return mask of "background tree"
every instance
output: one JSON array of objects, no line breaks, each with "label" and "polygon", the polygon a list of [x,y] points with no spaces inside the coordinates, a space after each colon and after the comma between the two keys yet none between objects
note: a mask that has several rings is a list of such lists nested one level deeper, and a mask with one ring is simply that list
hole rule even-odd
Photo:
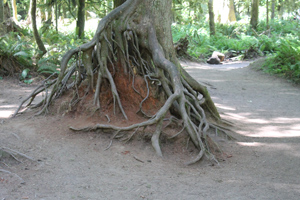
[{"label": "background tree", "polygon": [[13,13],[13,18],[17,23],[18,19],[18,15],[17,17],[18,13],[17,15],[17,9],[16,0],[11,0],[12,7]]},{"label": "background tree", "polygon": [[44,55],[47,51],[40,37],[37,29],[36,20],[36,0],[31,0],[31,17],[33,33],[34,33],[34,37],[38,46],[39,50],[41,51],[38,55],[37,57],[40,58]]},{"label": "background tree", "polygon": [[256,29],[258,24],[258,19],[259,15],[258,17],[259,11],[259,0],[252,0],[251,18],[250,23],[252,27],[252,28]]},{"label": "background tree", "polygon": [[112,1],[114,2],[114,8],[116,8],[124,3],[126,0],[116,0]]},{"label": "background tree", "polygon": [[6,34],[6,30],[4,24],[4,4],[3,0],[0,0],[0,33],[1,37],[5,32]]},{"label": "background tree", "polygon": [[278,0],[277,8],[278,14],[278,18],[281,19],[283,18],[284,8],[283,4],[283,0]]},{"label": "background tree", "polygon": [[274,20],[275,16],[275,0],[272,0],[272,3],[271,8],[272,6],[271,13],[271,20]]},{"label": "background tree", "polygon": [[266,19],[267,29],[269,29],[269,2],[270,1],[266,0]]},{"label": "background tree", "polygon": [[7,0],[1,0],[0,3],[0,34],[1,36],[6,34],[9,30],[9,28],[7,26],[7,20],[9,20],[11,15],[10,12],[9,6]]},{"label": "background tree", "polygon": [[234,0],[229,0],[229,14],[228,19],[231,23],[232,22],[236,21],[236,16],[234,6]]},{"label": "background tree", "polygon": [[214,13],[217,17],[216,21],[217,20],[220,23],[226,23],[236,21],[235,13],[234,8],[234,1],[232,0],[223,0],[219,1],[214,1],[214,6],[213,4],[214,9]]},{"label": "background tree", "polygon": [[2,24],[4,20],[4,4],[3,0],[0,0],[0,23]]},{"label": "background tree", "polygon": [[213,4],[213,0],[209,0],[208,2],[209,16],[209,23],[210,35],[215,35],[215,28],[214,15]]},{"label": "background tree", "polygon": [[85,0],[78,0],[78,7],[77,22],[76,31],[79,38],[83,39],[84,37],[85,18]]}]

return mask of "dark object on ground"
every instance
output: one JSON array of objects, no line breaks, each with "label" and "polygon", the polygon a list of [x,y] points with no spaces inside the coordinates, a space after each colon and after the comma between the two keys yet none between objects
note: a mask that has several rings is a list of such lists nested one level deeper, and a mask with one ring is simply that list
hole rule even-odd
[{"label": "dark object on ground", "polygon": [[212,57],[208,59],[207,62],[207,63],[212,64],[221,64],[220,59],[217,57]]},{"label": "dark object on ground", "polygon": [[188,55],[187,51],[188,49],[189,42],[186,36],[185,38],[181,38],[179,41],[174,44],[174,48],[178,57],[184,57]]},{"label": "dark object on ground", "polygon": [[223,64],[220,62],[223,62],[225,58],[225,55],[219,52],[215,51],[214,51],[212,55],[207,61],[207,63],[212,64]]}]

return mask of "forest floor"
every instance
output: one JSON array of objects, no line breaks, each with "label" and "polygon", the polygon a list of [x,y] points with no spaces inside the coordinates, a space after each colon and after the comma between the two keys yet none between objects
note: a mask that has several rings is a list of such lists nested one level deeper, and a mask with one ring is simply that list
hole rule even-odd
[{"label": "forest floor", "polygon": [[90,199],[120,199],[124,200],[141,199],[169,200],[180,199],[185,200],[214,199],[219,200],[226,199],[273,199],[293,199],[298,200],[300,196],[300,87],[279,78],[267,75],[255,69],[260,65],[259,61],[251,64],[247,62],[226,63],[222,65],[210,65],[188,62],[181,62],[191,75],[207,86],[223,118],[234,123],[234,136],[237,140],[227,140],[220,137],[216,137],[226,156],[226,160],[217,165],[205,160],[191,166],[186,166],[182,163],[191,159],[186,157],[185,149],[175,151],[169,143],[162,144],[164,159],[158,158],[149,142],[135,140],[125,144],[115,140],[110,148],[105,151],[110,142],[110,133],[101,134],[96,132],[82,133],[74,133],[67,128],[73,120],[66,117],[54,115],[40,116],[32,118],[28,112],[13,119],[9,118],[21,101],[33,90],[35,86],[22,84],[15,79],[4,78],[0,83],[0,147],[12,149],[31,157],[34,161],[18,157],[19,161],[5,155],[0,155],[0,200],[25,199],[47,200]]}]

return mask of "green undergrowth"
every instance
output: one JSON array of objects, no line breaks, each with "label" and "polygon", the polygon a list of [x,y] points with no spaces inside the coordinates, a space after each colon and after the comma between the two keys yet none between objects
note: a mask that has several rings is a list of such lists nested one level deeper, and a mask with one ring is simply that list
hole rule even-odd
[{"label": "green undergrowth", "polygon": [[277,43],[278,46],[276,52],[267,58],[265,63],[263,64],[262,69],[267,72],[273,74],[277,74],[281,76],[283,76],[295,83],[299,84],[300,82],[300,44],[299,40],[293,40],[285,39],[281,38]]},{"label": "green undergrowth", "polygon": [[79,46],[85,42],[89,41],[94,34],[89,32],[85,34],[86,38],[83,40],[79,39],[72,33],[57,33],[54,29],[49,29],[43,33],[39,33],[47,50],[47,52],[43,57],[36,61],[36,56],[39,52],[38,48],[32,34],[30,30],[25,31],[21,33],[11,32],[6,35],[0,39],[0,57],[1,61],[6,60],[5,65],[9,65],[9,68],[12,68],[11,73],[7,72],[7,67],[0,64],[0,74],[2,77],[6,75],[11,75],[14,73],[19,73],[19,75],[22,79],[22,72],[27,69],[33,72],[37,71],[39,73],[47,76],[55,72],[59,73],[59,67],[60,61],[65,52],[70,49]]},{"label": "green undergrowth", "polygon": [[[209,31],[209,27],[207,21],[185,24],[172,24],[173,41],[176,42],[185,37],[189,40],[188,54],[193,57],[204,61],[210,57],[213,51],[218,51],[223,53],[228,56],[240,59],[250,59],[259,56],[268,56],[262,68],[266,72],[279,75],[284,76],[293,81],[299,83],[300,75],[300,51],[299,47],[300,33],[300,25],[294,21],[284,21],[276,20],[269,23],[270,29],[267,29],[266,23],[262,20],[258,25],[257,30],[253,31],[247,22],[240,21],[235,23],[225,24],[216,24],[216,36],[210,36]],[[41,74],[48,75],[54,72],[59,73],[59,67],[60,61],[65,52],[70,49],[79,46],[85,42],[89,41],[93,36],[92,32],[85,32],[86,39],[82,40],[78,39],[72,31],[65,33],[57,32],[53,29],[49,28],[45,32],[40,31],[41,37],[48,52],[41,58],[37,61],[35,58],[39,51],[36,45],[31,30],[27,29],[19,33],[10,33],[0,39],[0,57],[1,63],[11,63],[11,67],[16,67],[16,70],[9,73],[4,67],[0,65],[0,75],[2,76],[17,72],[20,73],[25,69],[32,71],[36,71]],[[256,54],[249,54],[250,50]]]},{"label": "green undergrowth", "polygon": [[1,59],[9,59],[14,60],[20,64],[26,67],[32,65],[31,58],[33,54],[33,50],[31,38],[24,36],[20,36],[19,34],[12,32],[10,32],[10,33],[0,38],[0,55]]},{"label": "green undergrowth", "polygon": [[[251,59],[262,56],[266,56],[267,58],[262,68],[266,73],[278,74],[285,77],[294,82],[299,83],[300,67],[300,42],[300,24],[294,21],[273,20],[275,21],[271,21],[268,29],[265,22],[261,21],[258,25],[256,32],[249,25],[249,23],[239,22],[227,24],[216,24],[216,36],[209,36],[209,30],[208,23],[188,24],[172,24],[173,39],[175,43],[181,38],[188,37],[189,43],[188,54],[193,57],[204,61],[210,57],[213,51],[218,51],[225,54],[226,56],[235,57],[239,59]],[[250,50],[255,53],[249,54]]]}]

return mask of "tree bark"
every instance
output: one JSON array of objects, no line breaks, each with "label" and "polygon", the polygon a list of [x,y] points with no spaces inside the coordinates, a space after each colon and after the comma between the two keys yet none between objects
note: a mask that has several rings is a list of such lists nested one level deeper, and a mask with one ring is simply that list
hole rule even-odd
[{"label": "tree bark", "polygon": [[13,10],[13,18],[15,21],[16,23],[18,20],[17,13],[17,9],[16,0],[12,0],[11,2]]},{"label": "tree bark", "polygon": [[55,18],[55,27],[57,33],[58,31],[58,20],[59,16],[58,9],[58,4],[57,0],[55,0],[54,4],[55,4],[54,8]]},{"label": "tree bark", "polygon": [[37,29],[36,20],[36,0],[32,0],[31,11],[31,16],[32,26],[34,37],[38,46],[38,47],[41,52],[38,56],[38,58],[41,58],[47,51],[40,37]]},{"label": "tree bark", "polygon": [[251,15],[251,19],[250,23],[252,27],[252,28],[256,30],[258,24],[258,20],[259,6],[259,0],[252,0],[252,6]]},{"label": "tree bark", "polygon": [[228,18],[230,22],[235,22],[236,20],[236,16],[234,6],[234,0],[230,0],[229,3],[229,14]]},{"label": "tree bark", "polygon": [[266,0],[266,17],[267,31],[269,28],[269,0]]},{"label": "tree bark", "polygon": [[283,5],[283,1],[282,0],[278,0],[278,4],[277,8],[278,14],[278,19],[282,19],[283,15],[283,9],[284,11]]},{"label": "tree bark", "polygon": [[126,0],[114,0],[114,9],[123,4]]},{"label": "tree bark", "polygon": [[0,36],[1,36],[5,34],[6,34],[7,30],[6,31],[6,26],[4,24],[4,18],[5,20],[4,15],[4,5],[3,0],[0,0]]},{"label": "tree bark", "polygon": [[209,16],[209,21],[210,35],[215,35],[215,28],[214,15],[213,4],[213,0],[209,0],[208,2]]},{"label": "tree bark", "polygon": [[3,0],[0,0],[0,21],[1,25],[0,26],[2,26],[2,24],[4,21],[4,5]]},{"label": "tree bark", "polygon": [[47,12],[46,10],[47,14],[47,21],[50,20],[51,24],[53,22],[54,24],[53,20],[53,16],[52,12],[53,4],[52,0],[51,1],[49,0],[45,0],[47,3],[47,10],[46,8]]},{"label": "tree bark", "polygon": [[275,0],[272,0],[272,9],[271,16],[271,20],[274,20],[275,16]]},{"label": "tree bark", "polygon": [[84,38],[84,34],[85,20],[85,0],[79,0],[78,10],[77,19],[77,26],[76,28],[77,36],[82,39]]}]

